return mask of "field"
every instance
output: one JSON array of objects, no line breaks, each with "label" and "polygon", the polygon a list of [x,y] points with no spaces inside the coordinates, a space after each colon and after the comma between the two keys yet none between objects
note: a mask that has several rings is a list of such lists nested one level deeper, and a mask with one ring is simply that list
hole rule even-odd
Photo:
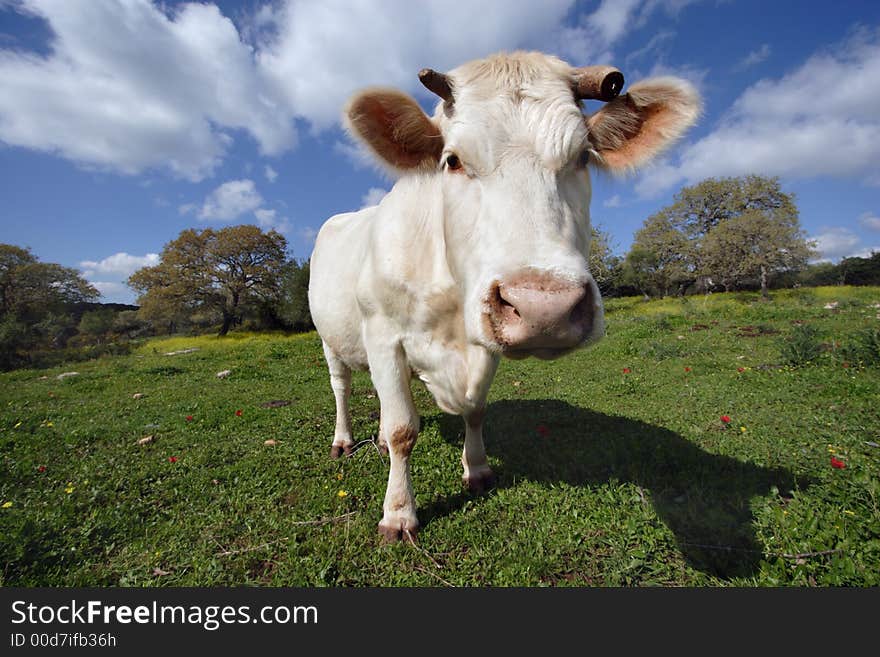
[{"label": "field", "polygon": [[[423,425],[413,456],[413,476],[422,527],[418,545],[382,545],[377,532],[389,463],[367,442],[350,458],[332,462],[328,457],[334,421],[333,400],[317,334],[152,339],[132,353],[57,368],[0,373],[0,583],[6,586],[211,586],[246,585],[325,586],[731,586],[877,586],[880,582],[880,362],[876,329],[880,327],[880,288],[832,288],[776,292],[769,303],[750,293],[660,300],[620,299],[607,302],[608,335],[599,345],[556,362],[504,361],[493,386],[485,439],[499,486],[479,497],[461,489],[462,422],[438,411],[420,384],[413,385]],[[355,376],[352,406],[357,439],[368,439],[377,432],[379,406],[366,373]]]}]

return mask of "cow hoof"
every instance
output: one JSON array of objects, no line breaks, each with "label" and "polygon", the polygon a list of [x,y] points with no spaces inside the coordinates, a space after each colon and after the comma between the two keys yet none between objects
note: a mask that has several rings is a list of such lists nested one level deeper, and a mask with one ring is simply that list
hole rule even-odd
[{"label": "cow hoof", "polygon": [[330,455],[331,459],[338,459],[343,455],[347,456],[351,456],[352,450],[350,445],[346,445],[342,446],[338,445],[332,445],[331,448]]},{"label": "cow hoof", "polygon": [[496,478],[493,472],[489,470],[463,477],[462,480],[464,486],[471,494],[480,494],[495,487],[496,483]]},{"label": "cow hoof", "polygon": [[383,441],[381,441],[376,444],[380,453],[384,456],[388,456],[389,452],[387,442]]},{"label": "cow hoof", "polygon": [[391,544],[403,541],[407,543],[416,544],[417,540],[418,528],[411,529],[407,528],[402,528],[394,526],[385,526],[380,523],[378,527],[379,534],[381,535],[384,544]]}]

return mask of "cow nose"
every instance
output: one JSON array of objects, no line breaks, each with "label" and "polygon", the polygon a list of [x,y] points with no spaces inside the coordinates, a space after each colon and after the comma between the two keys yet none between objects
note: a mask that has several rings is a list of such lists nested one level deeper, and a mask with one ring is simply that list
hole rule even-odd
[{"label": "cow nose", "polygon": [[587,283],[578,283],[541,273],[530,272],[500,280],[490,294],[490,320],[495,340],[507,350],[524,351],[548,349],[562,349],[578,346],[592,331],[595,301],[592,287]]}]

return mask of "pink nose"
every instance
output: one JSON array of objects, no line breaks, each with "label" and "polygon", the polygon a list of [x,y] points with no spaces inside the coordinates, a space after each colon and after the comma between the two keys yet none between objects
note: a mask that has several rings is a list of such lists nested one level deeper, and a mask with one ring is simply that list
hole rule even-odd
[{"label": "pink nose", "polygon": [[593,324],[594,302],[592,287],[588,284],[579,284],[541,272],[527,271],[498,282],[490,292],[490,307],[489,320],[495,340],[507,350],[524,351],[550,349],[562,349],[578,346],[590,332]]}]

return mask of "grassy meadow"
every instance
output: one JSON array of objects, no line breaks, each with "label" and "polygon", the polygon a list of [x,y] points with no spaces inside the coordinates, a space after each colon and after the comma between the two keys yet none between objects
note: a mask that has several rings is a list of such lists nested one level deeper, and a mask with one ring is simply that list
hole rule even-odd
[{"label": "grassy meadow", "polygon": [[[880,579],[880,288],[831,288],[776,291],[769,303],[750,292],[647,302],[633,298],[607,301],[608,336],[596,346],[558,361],[503,361],[492,389],[485,436],[498,487],[476,497],[461,489],[462,420],[440,413],[420,383],[413,386],[423,425],[413,458],[413,476],[422,527],[418,545],[382,545],[378,532],[388,461],[368,442],[347,459],[329,460],[335,408],[317,335],[239,335],[149,340],[132,353],[43,370],[23,370],[0,374],[0,583],[7,586],[212,586],[216,585],[393,586],[878,586]],[[379,404],[366,374],[355,375],[352,404],[357,440],[377,433]]]}]

